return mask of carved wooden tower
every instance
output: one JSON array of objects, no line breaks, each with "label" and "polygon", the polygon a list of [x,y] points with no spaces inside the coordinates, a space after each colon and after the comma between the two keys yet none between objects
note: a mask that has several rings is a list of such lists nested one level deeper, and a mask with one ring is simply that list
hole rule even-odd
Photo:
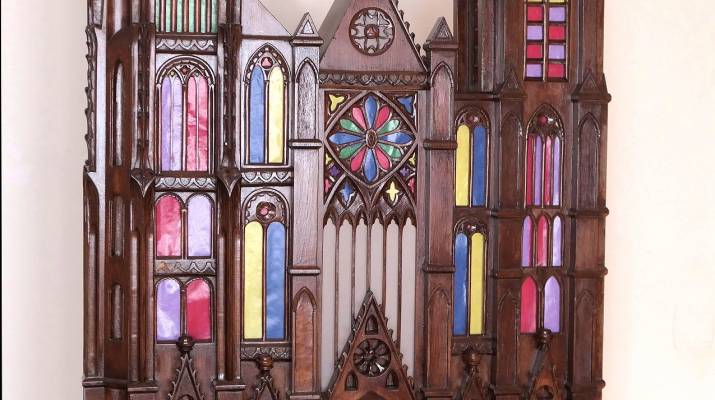
[{"label": "carved wooden tower", "polygon": [[86,399],[198,400],[261,399],[601,399],[602,361],[607,106],[610,99],[603,74],[603,0],[455,0],[455,29],[439,18],[424,46],[417,45],[396,0],[335,0],[320,30],[306,13],[294,32],[286,30],[258,0],[88,0],[88,159],[84,171],[85,227],[85,336],[84,395]]}]

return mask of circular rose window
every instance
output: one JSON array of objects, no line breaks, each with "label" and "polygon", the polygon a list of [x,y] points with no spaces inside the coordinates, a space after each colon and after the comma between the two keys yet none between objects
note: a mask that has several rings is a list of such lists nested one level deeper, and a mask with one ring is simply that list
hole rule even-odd
[{"label": "circular rose window", "polygon": [[350,26],[350,37],[353,45],[361,52],[368,55],[378,55],[387,51],[394,41],[394,25],[392,20],[384,11],[374,8],[368,8],[357,13],[353,19]]},{"label": "circular rose window", "polygon": [[382,375],[389,367],[391,358],[387,344],[380,340],[376,339],[367,339],[359,345],[354,354],[353,361],[356,368],[361,374],[370,377],[376,377]]}]

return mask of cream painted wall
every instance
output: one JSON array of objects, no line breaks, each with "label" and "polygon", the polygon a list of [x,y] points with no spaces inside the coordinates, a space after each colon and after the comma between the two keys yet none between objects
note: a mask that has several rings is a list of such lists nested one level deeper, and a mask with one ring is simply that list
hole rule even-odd
[{"label": "cream painted wall", "polygon": [[[715,246],[711,234],[714,221],[715,128],[711,121],[715,112],[715,5],[709,0],[607,0],[606,31],[606,71],[611,92],[608,199],[611,215],[608,220],[605,356],[606,399],[710,399],[715,378]],[[83,88],[85,84],[85,1],[2,0],[2,395],[7,400],[40,400],[51,389],[58,399],[80,399],[82,370],[82,230],[81,167],[86,156]],[[419,41],[423,41],[438,15],[452,15],[448,0],[401,0],[402,5]],[[309,10],[319,24],[328,10],[329,0],[264,0],[292,32],[303,10]]]}]

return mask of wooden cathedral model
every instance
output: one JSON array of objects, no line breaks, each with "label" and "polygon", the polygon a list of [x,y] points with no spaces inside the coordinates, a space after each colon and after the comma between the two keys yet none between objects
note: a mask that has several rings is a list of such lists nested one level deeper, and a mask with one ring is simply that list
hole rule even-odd
[{"label": "wooden cathedral model", "polygon": [[454,28],[440,18],[423,46],[417,44],[397,0],[336,0],[320,28],[307,13],[294,31],[285,29],[259,0],[88,0],[87,162],[84,171],[85,304],[84,393],[85,400],[376,399],[601,399],[602,361],[607,107],[610,100],[603,73],[603,0],[455,0]]}]

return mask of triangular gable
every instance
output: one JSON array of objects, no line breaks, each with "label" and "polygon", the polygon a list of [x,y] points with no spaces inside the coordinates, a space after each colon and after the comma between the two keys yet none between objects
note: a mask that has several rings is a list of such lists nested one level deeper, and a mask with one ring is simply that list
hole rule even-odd
[{"label": "triangular gable", "polygon": [[412,384],[406,373],[406,367],[402,365],[402,356],[399,352],[392,338],[392,331],[387,328],[387,321],[372,292],[368,291],[354,324],[352,333],[342,352],[330,384],[328,394],[329,399],[351,400],[384,399],[415,400]]},{"label": "triangular gable", "polygon": [[435,24],[432,29],[428,36],[427,43],[436,42],[451,42],[454,38],[445,17],[440,17]]},{"label": "triangular gable", "polygon": [[[320,35],[325,41],[321,50],[321,70],[330,71],[382,72],[388,71],[397,72],[426,73],[426,68],[418,50],[402,17],[393,0],[335,0],[325,20],[320,29]],[[391,23],[393,39],[391,43],[385,50],[379,51],[377,55],[369,54],[359,50],[351,38],[351,29],[354,19],[365,10],[374,8],[382,11],[388,18]]]},{"label": "triangular gable", "polygon": [[318,30],[313,20],[311,15],[309,13],[305,13],[302,18],[294,34],[295,37],[304,38],[319,38]]},{"label": "triangular gable", "polygon": [[243,35],[247,35],[288,37],[290,34],[286,29],[270,11],[264,6],[260,0],[243,0],[242,5],[241,20]]}]

